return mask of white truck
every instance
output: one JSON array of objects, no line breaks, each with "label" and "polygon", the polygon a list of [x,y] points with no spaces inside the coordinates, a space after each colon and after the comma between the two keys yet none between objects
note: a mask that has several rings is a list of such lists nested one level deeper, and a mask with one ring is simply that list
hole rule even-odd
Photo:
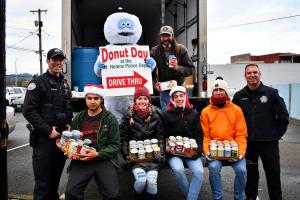
[{"label": "white truck", "polygon": [[[143,28],[143,32],[141,38],[138,43],[140,45],[149,45],[150,49],[157,44],[159,29],[162,25],[169,25],[173,27],[178,42],[186,46],[193,61],[196,67],[194,76],[186,78],[186,85],[194,85],[192,101],[196,101],[200,107],[207,103],[207,98],[204,98],[202,85],[206,72],[207,60],[206,56],[207,46],[207,24],[207,16],[206,12],[207,8],[207,0],[128,0],[124,1],[98,0],[64,0],[62,3],[62,48],[68,58],[63,71],[73,90],[75,89],[85,81],[94,82],[99,82],[99,78],[93,73],[93,66],[97,56],[99,46],[104,46],[108,44],[104,37],[103,26],[106,19],[109,15],[115,12],[127,12],[135,15],[139,17]],[[159,100],[154,95],[152,100]],[[78,90],[82,90],[81,86]]]}]

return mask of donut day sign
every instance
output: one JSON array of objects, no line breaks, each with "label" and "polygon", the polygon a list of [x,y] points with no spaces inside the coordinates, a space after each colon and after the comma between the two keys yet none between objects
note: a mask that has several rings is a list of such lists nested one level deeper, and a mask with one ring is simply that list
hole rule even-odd
[{"label": "donut day sign", "polygon": [[105,96],[116,96],[133,95],[136,87],[141,86],[145,86],[149,91],[151,95],[153,93],[152,80],[151,69],[146,66],[145,60],[150,57],[149,46],[129,45],[107,45],[107,46],[99,48],[99,56],[101,60],[105,67],[102,71],[102,83],[105,89]]}]

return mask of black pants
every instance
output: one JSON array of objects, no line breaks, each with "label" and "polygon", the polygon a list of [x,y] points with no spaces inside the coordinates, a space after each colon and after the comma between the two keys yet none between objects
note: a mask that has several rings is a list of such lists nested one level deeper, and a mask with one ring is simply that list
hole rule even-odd
[{"label": "black pants", "polygon": [[33,149],[32,162],[35,181],[34,192],[34,200],[58,200],[59,198],[58,194],[58,190],[60,179],[64,166],[66,159],[62,152],[55,144],[55,139],[51,139],[46,137],[47,136],[43,136],[38,138],[37,145]]},{"label": "black pants", "polygon": [[266,176],[269,195],[270,200],[281,200],[282,198],[281,184],[280,175],[280,163],[279,150],[278,141],[274,141],[270,142],[248,142],[246,155],[247,165],[247,180],[245,192],[247,198],[251,198],[256,199],[258,192],[259,175],[258,166],[258,158],[261,158]]},{"label": "black pants", "polygon": [[68,181],[65,196],[66,194],[66,200],[84,200],[84,193],[85,189],[92,178],[94,177],[96,183],[99,191],[102,193],[104,200],[115,200],[119,199],[119,194],[118,179],[117,168],[113,165],[111,161],[107,160],[103,160],[85,161],[87,162],[72,160],[69,170],[69,177]]}]

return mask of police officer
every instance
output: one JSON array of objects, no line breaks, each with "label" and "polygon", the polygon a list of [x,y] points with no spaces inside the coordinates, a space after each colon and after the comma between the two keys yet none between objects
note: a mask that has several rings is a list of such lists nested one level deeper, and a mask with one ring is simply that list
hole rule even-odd
[{"label": "police officer", "polygon": [[246,154],[247,168],[247,180],[245,192],[248,200],[255,200],[257,196],[258,192],[259,173],[258,168],[258,159],[261,158],[266,175],[269,195],[269,199],[274,200],[281,200],[282,196],[280,176],[280,165],[278,141],[284,134],[286,132],[289,121],[289,115],[283,100],[279,95],[277,90],[264,85],[260,80],[261,73],[257,64],[250,64],[245,66],[245,78],[248,85],[234,95],[233,102],[242,108],[246,121],[248,133]]},{"label": "police officer", "polygon": [[48,68],[46,73],[33,79],[28,86],[24,102],[23,115],[32,126],[31,139],[30,144],[33,148],[33,153],[32,157],[33,169],[35,179],[34,194],[34,200],[58,200],[59,197],[57,192],[61,175],[66,159],[61,150],[56,147],[56,141],[60,136],[63,130],[67,130],[70,126],[72,118],[72,112],[70,99],[71,95],[70,90],[61,72],[63,67],[63,63],[65,56],[63,52],[57,48],[48,50],[47,59]]}]

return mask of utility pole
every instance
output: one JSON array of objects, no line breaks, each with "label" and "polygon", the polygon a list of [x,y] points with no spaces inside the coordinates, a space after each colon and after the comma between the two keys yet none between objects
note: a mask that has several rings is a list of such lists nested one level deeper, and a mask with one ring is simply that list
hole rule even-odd
[{"label": "utility pole", "polygon": [[15,86],[19,86],[17,84],[18,80],[17,73],[17,58],[15,61]]},{"label": "utility pole", "polygon": [[6,10],[6,1],[4,0],[0,0],[0,106],[0,160],[0,198],[1,200],[8,199],[8,189],[7,166],[7,146],[8,128],[6,125],[6,109],[5,102],[5,81],[6,67],[5,63],[6,59],[5,40],[5,32]]},{"label": "utility pole", "polygon": [[43,10],[40,9],[36,10],[31,10],[30,12],[34,13],[38,13],[38,21],[35,21],[35,26],[39,28],[38,30],[39,30],[38,36],[39,38],[39,51],[40,67],[40,74],[41,76],[43,72],[42,65],[42,42],[41,27],[43,26],[43,22],[41,20],[41,14],[42,12],[46,13],[47,11],[48,10]]}]

